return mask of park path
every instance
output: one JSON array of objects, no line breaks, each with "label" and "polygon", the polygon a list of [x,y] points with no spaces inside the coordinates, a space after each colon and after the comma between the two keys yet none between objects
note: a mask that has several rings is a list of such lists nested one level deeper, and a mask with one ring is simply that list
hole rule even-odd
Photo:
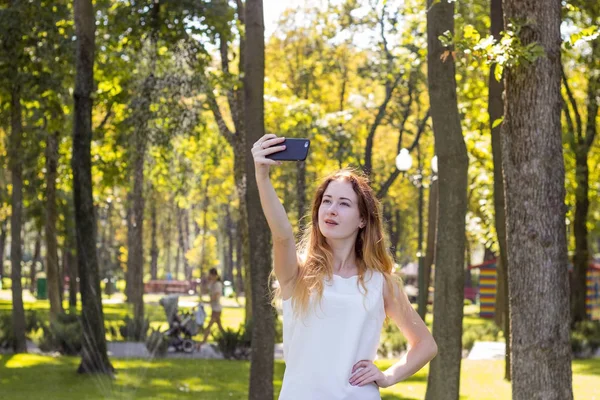
[{"label": "park path", "polygon": [[[143,342],[107,342],[107,349],[109,357],[116,358],[121,358],[150,359],[154,358],[148,351]],[[200,359],[223,359],[223,357],[215,345],[209,343],[202,346],[200,350],[189,354],[180,352],[175,352],[172,347],[164,358]],[[27,340],[27,347],[28,353],[33,354],[48,355],[50,354],[42,352],[34,342]],[[274,355],[276,360],[283,360],[283,344],[275,344]],[[10,350],[4,351],[0,350],[0,354],[11,354]]]}]

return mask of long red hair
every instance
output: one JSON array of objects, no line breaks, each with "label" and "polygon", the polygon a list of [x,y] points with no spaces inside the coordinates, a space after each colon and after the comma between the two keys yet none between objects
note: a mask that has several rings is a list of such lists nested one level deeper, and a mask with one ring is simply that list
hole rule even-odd
[{"label": "long red hair", "polygon": [[324,279],[333,279],[333,253],[324,236],[320,230],[318,221],[319,209],[325,192],[329,184],[333,181],[344,181],[350,183],[358,198],[358,206],[360,215],[364,220],[365,226],[359,230],[355,244],[355,253],[358,271],[358,282],[366,294],[365,275],[369,270],[377,271],[383,274],[389,289],[393,290],[393,284],[392,271],[394,263],[383,227],[381,205],[369,183],[368,179],[362,174],[350,169],[342,169],[326,177],[316,190],[311,210],[311,220],[304,230],[303,237],[298,246],[301,262],[294,286],[292,297],[292,306],[296,313],[303,314],[309,309],[311,294],[316,294],[316,300],[315,305],[319,303],[323,293]]}]

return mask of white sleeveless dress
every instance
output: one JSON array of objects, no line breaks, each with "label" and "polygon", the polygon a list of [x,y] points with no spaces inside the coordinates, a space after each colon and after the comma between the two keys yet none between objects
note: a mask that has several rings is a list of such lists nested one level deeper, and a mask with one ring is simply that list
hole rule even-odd
[{"label": "white sleeveless dress", "polygon": [[292,308],[292,300],[288,299],[283,301],[283,340],[286,368],[279,400],[380,400],[379,388],[373,383],[360,387],[349,384],[353,365],[362,360],[375,360],[379,346],[381,330],[385,316],[383,293],[384,276],[379,272],[370,271],[365,275],[366,296],[357,276],[346,278],[334,275],[332,281],[324,281],[324,290],[321,304],[311,308],[305,317],[296,316]]}]

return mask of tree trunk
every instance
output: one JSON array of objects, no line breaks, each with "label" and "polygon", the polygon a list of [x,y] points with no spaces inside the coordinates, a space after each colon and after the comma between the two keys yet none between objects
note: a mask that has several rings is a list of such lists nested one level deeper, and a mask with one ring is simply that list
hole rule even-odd
[{"label": "tree trunk", "polygon": [[[199,224],[197,222],[196,218],[192,218],[192,222],[194,227],[194,240],[191,242],[195,242],[195,238],[199,237],[201,233],[201,229]],[[192,215],[194,215],[196,210],[199,208],[198,205],[199,204],[193,204],[192,207]]]},{"label": "tree trunk", "polygon": [[[510,370],[510,331],[509,308],[508,278],[507,274],[508,268],[506,249],[506,232],[504,186],[502,171],[502,150],[501,125],[493,127],[494,122],[502,118],[504,112],[503,93],[504,87],[502,81],[497,81],[493,73],[497,65],[493,64],[490,69],[489,78],[489,91],[488,110],[491,130],[494,171],[494,199],[495,225],[500,254],[497,263],[498,286],[497,291],[496,315],[501,322],[500,326],[504,332],[505,342],[505,380],[511,381]],[[490,9],[491,25],[491,34],[496,40],[500,40],[500,34],[504,26],[502,4],[502,0],[492,0]]]},{"label": "tree trunk", "polygon": [[[187,279],[188,270],[189,268],[188,261],[186,255],[188,250],[186,246],[185,233],[185,226],[184,228],[185,220],[185,215],[186,210],[178,208],[178,227],[179,243],[179,247],[183,263],[184,279]],[[179,274],[179,262],[176,268],[176,276],[180,275]]]},{"label": "tree trunk", "polygon": [[242,253],[243,244],[240,238],[240,223],[239,221],[235,223],[235,235],[234,237],[238,240],[235,240],[235,252],[236,256],[235,260],[236,272],[236,292],[238,295],[244,291],[244,279]]},{"label": "tree trunk", "polygon": [[127,265],[125,273],[125,284],[126,282],[125,291],[126,299],[127,303],[132,303],[132,288],[133,284],[132,273],[131,267],[129,261],[130,256],[129,253],[133,247],[133,198],[132,193],[128,193],[127,196],[126,210],[127,236],[127,240],[128,258]]},{"label": "tree trunk", "polygon": [[439,349],[438,355],[431,363],[426,396],[427,400],[459,399],[460,370],[462,355],[462,324],[464,300],[465,230],[465,218],[467,207],[467,180],[468,158],[460,123],[457,103],[454,59],[450,50],[443,47],[438,37],[447,31],[454,34],[454,3],[442,2],[433,4],[433,0],[428,0],[427,26],[428,46],[428,83],[436,152],[439,162],[438,187],[439,193],[436,249],[435,298],[434,303],[433,334]]},{"label": "tree trunk", "polygon": [[[190,238],[191,238],[189,229],[190,225],[190,213],[193,211],[187,208],[184,212],[183,217],[184,239],[186,254],[191,248],[190,242],[191,242]],[[186,265],[185,279],[189,281],[192,279],[192,267],[186,259],[185,265]]]},{"label": "tree trunk", "polygon": [[573,260],[574,268],[571,278],[570,302],[571,314],[571,325],[573,326],[577,323],[587,319],[586,305],[587,277],[588,266],[590,259],[588,244],[587,218],[590,204],[588,195],[589,189],[588,149],[586,148],[585,143],[577,143],[575,151],[576,169],[575,208],[573,230],[575,241],[575,252]]},{"label": "tree trunk", "polygon": [[144,177],[145,157],[148,144],[148,123],[151,113],[150,108],[156,81],[154,75],[156,69],[157,37],[159,26],[158,14],[160,10],[161,0],[155,0],[152,4],[150,15],[152,27],[150,34],[151,50],[149,72],[142,84],[141,92],[132,105],[135,126],[130,150],[133,170],[133,192],[132,229],[131,246],[128,250],[128,271],[130,271],[131,289],[129,293],[133,307],[134,320],[137,331],[133,333],[136,340],[143,340],[145,335],[142,329],[144,322],[144,266],[145,262],[143,233],[145,204],[144,191]]},{"label": "tree trunk", "polygon": [[1,280],[5,278],[4,263],[4,254],[6,243],[7,232],[6,221],[8,220],[3,220],[5,221],[0,222],[0,287],[2,283]]},{"label": "tree trunk", "polygon": [[167,276],[171,275],[171,246],[172,218],[173,208],[169,207],[167,211],[167,221],[165,226],[163,230],[164,234],[164,238],[163,239],[164,243],[165,255],[165,259],[164,263],[165,267],[164,274]]},{"label": "tree trunk", "polygon": [[565,216],[565,175],[561,136],[560,45],[561,3],[557,0],[549,2],[523,2],[515,0],[507,0],[503,3],[505,28],[510,30],[509,21],[528,21],[520,30],[519,39],[524,47],[536,42],[544,48],[545,54],[532,63],[505,70],[505,109],[502,130],[502,164],[504,177],[506,208],[506,230],[511,322],[512,380],[512,396],[514,400],[528,399],[572,399],[571,351],[569,333],[569,294]]},{"label": "tree trunk", "polygon": [[33,256],[30,268],[30,291],[32,294],[36,292],[36,287],[38,267],[38,263],[41,263],[41,252],[42,232],[42,228],[40,227],[35,239],[34,247]]},{"label": "tree trunk", "polygon": [[[390,242],[390,251],[395,259],[393,260],[398,260],[397,255],[398,257],[398,246],[400,235],[401,230],[400,215],[400,210],[394,207],[387,202],[383,202],[383,213],[387,226],[388,234]],[[395,212],[392,215],[392,209]]]},{"label": "tree trunk", "polygon": [[74,211],[72,202],[68,201],[64,210],[65,242],[65,247],[63,261],[64,262],[63,269],[69,278],[69,309],[76,309],[77,303],[77,295],[78,291],[77,284],[77,268],[76,247],[75,222],[73,212]]},{"label": "tree trunk", "polygon": [[99,226],[100,226],[98,234],[100,236],[98,246],[98,255],[99,273],[100,281],[106,275],[107,263],[106,249],[107,245],[107,241],[108,233],[106,227],[107,219],[107,214],[103,207],[101,208],[96,204],[95,209]]},{"label": "tree trunk", "polygon": [[151,255],[151,259],[150,270],[151,280],[157,280],[158,272],[158,259],[159,251],[157,243],[157,224],[156,205],[156,201],[153,201],[151,207],[151,249],[150,253]]},{"label": "tree trunk", "polygon": [[63,306],[65,285],[64,284],[67,271],[65,270],[67,253],[66,252],[65,247],[63,247],[60,252],[58,256],[58,288],[59,300],[62,311],[64,312]]},{"label": "tree trunk", "polygon": [[104,320],[98,271],[98,261],[96,249],[96,221],[93,202],[91,160],[92,120],[92,95],[94,84],[93,76],[95,43],[95,20],[92,0],[74,0],[74,12],[77,42],[76,73],[74,100],[73,151],[72,161],[77,250],[82,308],[82,338],[81,363],[77,372],[84,373],[97,373],[112,374],[114,370],[107,355]]},{"label": "tree trunk", "polygon": [[[131,241],[128,253],[128,270],[131,286],[128,295],[133,305],[135,326],[141,329],[144,321],[144,303],[143,299],[144,289],[144,264],[145,264],[143,235],[145,202],[144,193],[144,176],[145,158],[148,141],[148,121],[150,117],[151,98],[155,85],[154,71],[155,67],[155,58],[151,57],[150,72],[143,82],[140,95],[136,98],[132,107],[134,111],[135,130],[132,137],[131,155],[133,179],[132,207],[131,214],[132,219],[130,227],[132,229],[130,237]],[[155,1],[152,8],[153,16],[157,13],[160,5],[160,1]],[[143,340],[144,333],[140,330],[134,333],[135,340]]]},{"label": "tree trunk", "polygon": [[244,282],[245,304],[245,324],[252,320],[253,313],[252,304],[252,287],[250,281],[251,272],[250,263],[250,232],[248,226],[248,222],[247,197],[246,193],[247,189],[246,158],[246,150],[245,146],[246,140],[243,140],[243,144],[236,144],[234,148],[234,174],[236,185],[236,189],[239,200],[239,208],[240,216],[237,228],[237,239],[241,244],[241,253],[238,253],[238,262],[244,272],[241,276]]},{"label": "tree trunk", "polygon": [[[428,292],[431,285],[431,278],[432,266],[435,262],[435,252],[437,229],[437,220],[438,200],[439,194],[437,178],[431,183],[429,188],[428,209],[428,222],[427,241],[425,253],[424,268],[425,281],[424,286]],[[428,314],[425,312],[424,317]]]},{"label": "tree trunk", "polygon": [[[143,333],[141,329],[144,319],[144,305],[143,296],[144,288],[143,284],[144,270],[144,249],[143,236],[144,214],[145,201],[143,192],[144,186],[145,139],[138,137],[133,148],[133,194],[131,246],[128,253],[128,270],[130,273],[130,278],[131,288],[129,293],[133,307],[135,326],[141,328],[134,333],[135,340],[143,340]],[[145,133],[140,132],[136,135],[144,135]]]},{"label": "tree trunk", "polygon": [[76,309],[77,305],[77,297],[78,289],[77,291],[78,282],[77,284],[78,273],[77,260],[73,243],[70,242],[66,258],[68,271],[69,281],[69,309]]},{"label": "tree trunk", "polygon": [[233,261],[234,241],[233,228],[234,230],[233,222],[231,216],[230,207],[228,203],[223,206],[225,213],[225,241],[224,250],[225,268],[223,272],[224,279],[234,283],[233,272]]},{"label": "tree trunk", "polygon": [[[250,371],[249,400],[273,399],[274,343],[274,312],[269,300],[270,296],[269,276],[271,271],[271,239],[268,226],[260,205],[257,185],[255,179],[248,179],[246,196],[248,209],[248,226],[252,226],[252,235],[250,235],[250,253],[253,321],[252,336],[252,355]],[[244,118],[247,138],[246,143],[253,143],[264,135],[264,68],[265,70],[263,4],[262,0],[248,0],[246,4],[246,55],[244,83],[244,103],[245,109]],[[246,171],[253,176],[254,166],[249,147],[246,150]]]},{"label": "tree trunk", "polygon": [[[234,178],[239,204],[240,219],[238,223],[237,240],[241,245],[241,258],[238,252],[238,264],[244,271],[243,277],[245,297],[245,325],[252,319],[252,303],[250,275],[250,260],[248,216],[246,201],[246,187],[247,183],[246,154],[245,114],[244,101],[240,89],[230,88],[227,92],[227,97],[230,110],[235,129],[235,132],[230,131],[222,116],[219,106],[211,90],[207,93],[210,107],[221,133],[232,147],[234,156]],[[238,72],[240,79],[245,76],[246,40],[242,33],[239,39],[239,55]],[[220,46],[222,73],[230,74],[229,68],[228,47],[226,41],[221,40]],[[236,0],[237,12],[240,26],[245,26],[246,22],[245,6],[243,0]]]},{"label": "tree trunk", "polygon": [[25,320],[21,281],[22,241],[21,234],[22,226],[23,181],[21,160],[22,150],[22,135],[21,87],[18,82],[14,79],[11,94],[10,114],[11,118],[11,129],[9,153],[9,158],[11,173],[12,192],[11,201],[11,248],[12,314],[13,331],[15,338],[14,350],[16,354],[27,352],[25,334]]},{"label": "tree trunk", "polygon": [[[575,140],[574,150],[576,161],[576,199],[574,223],[574,232],[576,247],[574,259],[574,270],[572,278],[571,295],[571,324],[574,325],[578,322],[588,319],[586,308],[587,275],[590,258],[587,223],[590,203],[589,196],[589,178],[588,157],[597,133],[597,127],[596,120],[599,108],[598,101],[600,94],[600,75],[591,73],[588,83],[587,110],[586,114],[587,118],[585,136],[579,134]],[[592,50],[588,64],[590,71],[597,71],[600,61],[600,46],[597,40],[591,43]],[[573,107],[578,106],[573,103]]]},{"label": "tree trunk", "polygon": [[175,263],[175,267],[174,280],[178,280],[179,275],[180,263],[181,248],[181,244],[179,243],[177,247],[176,258]]},{"label": "tree trunk", "polygon": [[57,214],[56,199],[56,180],[59,155],[58,148],[58,132],[48,135],[46,151],[46,178],[47,182],[46,189],[46,223],[45,228],[46,250],[46,270],[49,300],[50,304],[50,319],[53,320],[57,314],[62,312],[61,294],[61,289],[59,269],[56,229]]},{"label": "tree trunk", "polygon": [[204,197],[202,206],[203,218],[202,226],[201,231],[202,238],[201,243],[201,255],[200,266],[199,271],[201,277],[206,269],[206,239],[208,227],[208,222],[207,218],[209,203],[210,205],[209,190],[210,178],[207,178],[204,189],[205,189]]}]

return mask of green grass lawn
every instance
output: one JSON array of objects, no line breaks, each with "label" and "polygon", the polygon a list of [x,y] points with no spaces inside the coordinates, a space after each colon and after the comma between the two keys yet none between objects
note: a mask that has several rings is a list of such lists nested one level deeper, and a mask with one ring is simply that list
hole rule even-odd
[{"label": "green grass lawn", "polygon": [[[80,359],[71,357],[49,357],[33,355],[0,355],[0,397],[25,400],[41,398],[45,400],[62,399],[208,399],[212,400],[227,399],[246,399],[249,373],[249,363],[240,361],[182,359],[157,359],[152,361],[136,360],[111,360],[118,372],[114,380],[93,376],[81,376],[74,373]],[[509,383],[503,381],[503,361],[477,361],[463,360],[461,376],[461,400],[505,400],[511,398]],[[600,400],[600,359],[590,360],[576,360],[573,364],[573,383],[575,399],[588,400]],[[423,399],[427,380],[427,367],[409,379],[391,388],[382,390],[382,400],[402,399]],[[284,368],[283,362],[276,362],[274,383],[276,398],[280,390]],[[380,368],[386,368],[392,361],[379,362]]]}]

